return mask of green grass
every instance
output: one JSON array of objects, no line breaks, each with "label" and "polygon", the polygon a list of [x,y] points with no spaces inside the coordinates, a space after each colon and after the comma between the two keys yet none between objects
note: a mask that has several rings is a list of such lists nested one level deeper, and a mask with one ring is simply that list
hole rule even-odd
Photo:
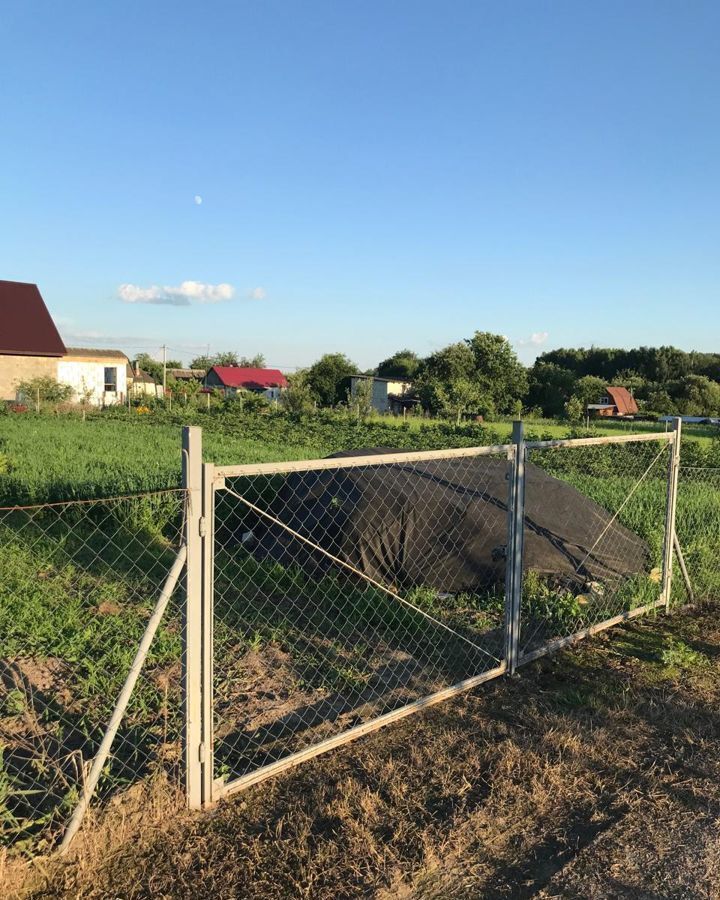
[{"label": "green grass", "polygon": [[[144,417],[123,408],[93,414],[84,421],[75,416],[7,415],[0,417],[0,505],[34,503],[158,490],[179,486],[181,463],[181,424],[200,424],[203,428],[204,460],[224,465],[321,457],[340,450],[379,446],[418,450],[481,445],[509,441],[512,424],[501,421],[485,426],[470,422],[457,426],[435,420],[377,417],[361,424],[340,413],[324,413],[299,422],[284,415],[210,411],[190,407],[172,412],[160,411]],[[720,465],[720,443],[708,437],[713,432],[698,426],[688,426],[682,454],[693,465]],[[568,437],[568,425],[543,420],[526,420],[526,430],[531,440]],[[660,427],[649,423],[593,423],[593,433],[626,433],[630,428],[644,433]]]}]

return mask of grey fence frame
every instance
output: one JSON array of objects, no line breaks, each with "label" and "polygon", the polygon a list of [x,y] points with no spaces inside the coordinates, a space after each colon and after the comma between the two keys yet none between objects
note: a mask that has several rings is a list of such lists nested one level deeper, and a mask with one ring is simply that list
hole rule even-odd
[{"label": "grey fence frame", "polygon": [[[189,809],[200,809],[285,770],[503,674],[513,675],[519,666],[603,630],[661,607],[669,609],[674,549],[685,572],[674,528],[680,457],[681,422],[677,418],[672,431],[593,438],[525,442],[522,422],[514,423],[511,443],[495,446],[306,461],[225,466],[202,462],[202,437],[200,427],[183,428],[183,484],[187,492],[186,539],[186,598],[184,627],[183,682],[185,724],[184,741],[185,793]],[[476,457],[503,452],[509,461],[508,488],[508,530],[505,605],[505,656],[497,667],[384,714],[228,782],[214,778],[213,735],[213,655],[215,495],[230,477],[265,475],[431,460]],[[546,642],[542,647],[521,655],[519,649],[521,614],[525,485],[525,467],[528,451],[549,447],[585,447],[648,441],[666,442],[670,449],[662,563],[662,589],[659,601],[627,611],[567,636]]]}]

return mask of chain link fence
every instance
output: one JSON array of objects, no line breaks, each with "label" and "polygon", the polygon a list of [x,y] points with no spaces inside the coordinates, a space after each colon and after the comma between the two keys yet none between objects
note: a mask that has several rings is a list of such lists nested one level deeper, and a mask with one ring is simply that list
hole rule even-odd
[{"label": "chain link fence", "polygon": [[[663,604],[663,576],[669,469],[673,444],[643,441],[617,444],[528,446],[528,474],[526,482],[520,661],[529,661],[602,626],[646,612]],[[552,539],[556,553],[544,553],[542,524],[538,523],[539,512],[552,507]]]},{"label": "chain link fence", "polygon": [[505,534],[507,526],[508,461],[504,452],[480,455],[400,461],[343,458],[341,467],[238,475],[224,478],[216,497],[215,523],[214,716],[215,777],[222,784],[452,686],[479,677],[503,665],[504,621]]},{"label": "chain link fence", "polygon": [[687,580],[675,578],[673,582],[673,602],[677,604],[688,602],[706,602],[720,597],[720,468],[687,467],[680,465],[678,484],[677,511],[675,526],[681,563],[686,568]]},{"label": "chain link fence", "polygon": [[[129,497],[0,509],[0,794],[1,845],[38,852],[56,845],[83,795],[92,761],[96,754],[156,600],[183,539],[184,491],[168,491]],[[99,782],[100,796],[109,797],[152,772],[163,770],[177,777],[182,720],[180,691],[181,631],[180,602],[176,598],[164,618],[132,695]]]},{"label": "chain link fence", "polygon": [[183,783],[188,807],[199,808],[274,774],[604,628],[652,610],[716,598],[720,582],[720,470],[679,467],[677,433],[525,443],[518,425],[511,445],[413,453],[373,450],[307,462],[218,467],[203,462],[200,429],[184,429],[183,489],[121,498],[0,509],[0,819],[3,846],[36,852],[70,840],[94,791],[107,800],[156,772]]}]

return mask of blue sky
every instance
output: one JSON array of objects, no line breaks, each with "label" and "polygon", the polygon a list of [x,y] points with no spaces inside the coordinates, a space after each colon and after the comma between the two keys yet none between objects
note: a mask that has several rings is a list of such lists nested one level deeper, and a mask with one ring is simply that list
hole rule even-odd
[{"label": "blue sky", "polygon": [[344,351],[364,367],[407,345],[422,354],[481,329],[508,335],[525,361],[554,346],[662,344],[720,352],[720,5],[716,2],[472,2],[376,0],[319,2],[44,2],[5,0],[0,9],[0,277],[37,282],[68,343],[155,350],[165,341],[184,360],[205,347],[264,353],[269,363],[287,367],[308,364],[325,351]]}]

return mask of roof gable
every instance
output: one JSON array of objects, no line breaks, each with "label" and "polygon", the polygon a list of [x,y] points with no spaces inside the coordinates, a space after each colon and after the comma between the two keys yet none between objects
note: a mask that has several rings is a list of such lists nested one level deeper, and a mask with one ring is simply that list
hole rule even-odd
[{"label": "roof gable", "polygon": [[627,389],[622,387],[607,386],[607,392],[617,409],[619,415],[633,415],[639,411],[636,401]]},{"label": "roof gable", "polygon": [[48,311],[36,284],[0,280],[0,354],[39,356],[61,356],[65,354],[66,348]]},{"label": "roof gable", "polygon": [[227,387],[243,388],[249,390],[267,389],[273,387],[287,387],[287,378],[277,369],[258,368],[227,366],[213,366],[210,371],[215,373],[222,384]]}]

